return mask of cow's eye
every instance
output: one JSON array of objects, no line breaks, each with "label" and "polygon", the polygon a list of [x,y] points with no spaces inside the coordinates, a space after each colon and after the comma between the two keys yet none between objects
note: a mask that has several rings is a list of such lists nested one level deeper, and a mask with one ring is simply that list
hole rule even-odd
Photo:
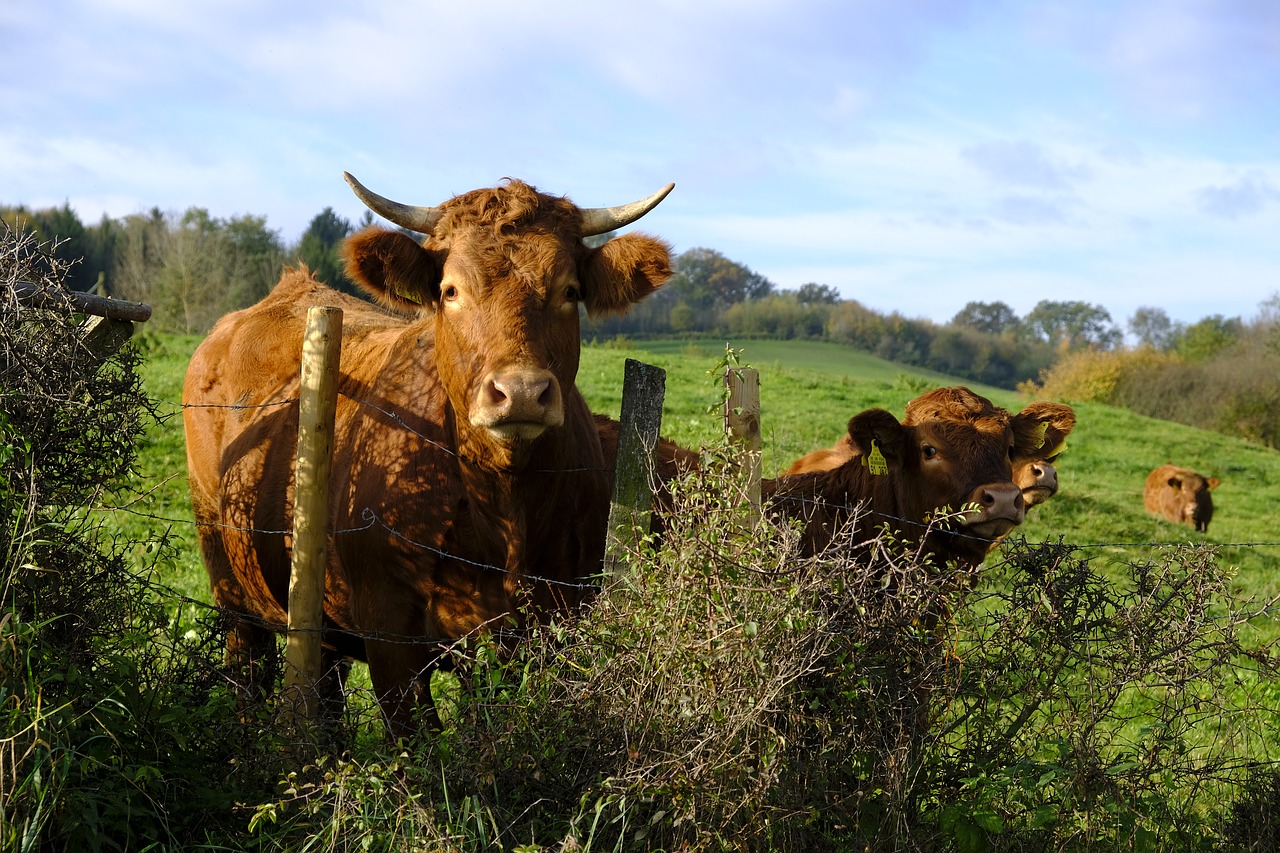
[{"label": "cow's eye", "polygon": [[922,455],[927,460],[933,459],[937,456],[938,452],[935,447],[928,445],[922,445]]},{"label": "cow's eye", "polygon": [[571,302],[577,302],[581,300],[581,294],[578,287],[571,285],[565,289],[565,300]]},{"label": "cow's eye", "polygon": [[441,295],[443,300],[448,301],[453,301],[457,299],[459,294],[457,287],[453,285],[447,285],[442,290]]}]

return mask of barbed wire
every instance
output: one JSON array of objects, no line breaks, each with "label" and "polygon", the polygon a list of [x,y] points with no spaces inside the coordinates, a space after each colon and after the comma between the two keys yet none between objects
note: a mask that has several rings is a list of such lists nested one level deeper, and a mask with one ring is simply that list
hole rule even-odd
[{"label": "barbed wire", "polygon": [[[397,413],[364,399],[339,390],[338,395],[377,412],[397,424],[400,428],[440,451],[457,459],[474,463],[474,460],[422,432],[408,423]],[[300,397],[293,397],[288,399],[253,405],[243,404],[212,404],[178,403],[166,400],[157,400],[156,403],[173,407],[178,410],[193,408],[201,409],[224,408],[235,410],[256,409],[299,403]],[[584,472],[605,473],[612,473],[612,469],[595,466],[584,466],[558,469],[530,469],[530,473],[580,473]]]},{"label": "barbed wire", "polygon": [[[950,517],[940,514],[924,522],[866,508],[860,504],[847,504],[799,495],[777,495],[765,508],[787,503],[799,503],[823,509],[833,508],[849,512],[851,522],[893,523],[920,533],[940,532],[954,537],[985,541],[990,539],[943,527],[938,523]],[[365,507],[360,514],[363,525],[339,528],[332,531],[334,538],[367,532],[376,527],[411,547],[485,571],[506,574],[513,573],[507,567],[469,558],[418,540],[389,524],[371,507]],[[256,535],[289,536],[293,530],[250,527],[180,518],[171,518],[141,511],[130,506],[98,506],[97,511],[122,512],[172,525],[212,528]],[[1203,543],[1202,542],[1129,542],[1061,543],[1071,549],[1118,548],[1149,548],[1164,549],[1201,546],[1215,548],[1280,547],[1280,542]],[[331,636],[343,636],[363,642],[371,641],[433,645],[457,642],[457,637],[428,637],[377,632],[367,633],[331,625],[310,630]],[[378,413],[402,429],[454,458],[465,459],[461,454],[409,424],[400,414],[356,396],[339,392],[342,397]],[[171,600],[209,609],[275,632],[285,631],[288,626],[249,613],[218,607],[158,585]],[[224,408],[232,410],[263,409],[298,404],[298,396],[256,404],[182,404],[162,400],[154,402],[179,408]],[[524,581],[585,593],[599,588],[604,578],[574,582],[532,574],[520,574]],[[537,473],[614,472],[608,468],[587,467],[556,470],[535,469]],[[1266,608],[1253,615],[1272,615],[1274,609]]]},{"label": "barbed wire", "polygon": [[[312,628],[290,628],[287,624],[253,613],[194,598],[149,577],[139,577],[140,582],[160,599],[179,605],[188,605],[215,614],[220,618],[246,623],[274,633],[314,634],[329,638],[340,637],[361,642],[380,642],[400,645],[441,647],[441,658],[462,646],[469,640],[486,631],[501,642],[526,637],[529,631],[507,626],[492,627],[505,621],[513,614],[503,613],[489,619],[462,636],[431,636],[416,634],[403,634],[382,630],[363,630],[330,624]],[[1214,621],[1240,620],[1247,621],[1259,618],[1280,616],[1280,593],[1265,604],[1247,613],[1227,613],[1209,617]],[[595,591],[604,589],[609,577],[601,571],[594,583],[574,585],[577,589]],[[1039,544],[1068,552],[1076,550],[1077,546],[1066,543],[1025,543],[1029,548]],[[1213,549],[1212,545],[1201,546],[1194,543],[1154,543],[1167,548],[1202,547]],[[981,600],[1000,594],[974,592],[975,600]],[[1007,560],[987,568],[992,569],[1013,564]],[[797,571],[803,571],[797,562]]]}]

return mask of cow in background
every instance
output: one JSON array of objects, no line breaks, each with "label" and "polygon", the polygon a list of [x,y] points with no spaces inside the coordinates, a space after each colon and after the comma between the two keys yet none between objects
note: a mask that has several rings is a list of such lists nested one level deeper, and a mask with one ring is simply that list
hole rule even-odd
[{"label": "cow in background", "polygon": [[[903,423],[884,409],[871,409],[853,417],[848,423],[848,445],[855,452],[834,468],[782,476],[762,483],[762,497],[768,509],[783,517],[799,519],[803,525],[801,552],[810,556],[828,549],[841,534],[851,533],[850,545],[870,541],[884,525],[902,542],[923,542],[924,550],[940,562],[971,569],[982,562],[994,542],[1007,535],[1026,517],[1022,490],[1012,481],[1011,452],[1024,452],[1022,433],[1014,429],[1008,415],[962,421],[930,420],[912,424]],[[940,511],[948,509],[957,515],[949,522],[930,522]]]},{"label": "cow in background", "polygon": [[288,270],[265,300],[222,318],[192,356],[183,398],[192,499],[203,555],[216,603],[239,615],[228,635],[228,661],[257,676],[258,660],[275,646],[268,630],[286,622],[297,432],[300,354],[307,312],[314,305],[344,309],[337,418],[333,439],[330,540],[324,603],[325,705],[340,705],[344,658],[366,659],[381,709],[394,736],[413,732],[419,710],[433,722],[429,676],[450,639],[571,608],[587,594],[602,565],[609,497],[607,473],[590,411],[575,385],[580,355],[579,308],[594,314],[623,312],[670,278],[670,246],[655,237],[630,232],[591,249],[583,238],[619,229],[641,217],[665,197],[671,185],[638,203],[587,210],[516,180],[464,194],[432,208],[403,205],[370,192],[347,174],[351,187],[372,211],[401,227],[425,236],[420,244],[401,232],[370,228],[350,237],[343,248],[351,277],[386,308],[335,292],[302,269]]},{"label": "cow in background", "polygon": [[[1025,433],[1019,437],[1016,454],[1012,461],[1014,482],[1021,488],[1027,508],[1041,504],[1056,494],[1059,485],[1055,461],[1065,448],[1066,439],[1076,424],[1074,412],[1068,405],[1045,401],[1036,401],[1026,406],[1011,422]],[[936,389],[907,402],[903,424],[913,424],[931,420],[971,421],[1000,415],[1005,411],[962,385]],[[792,474],[833,469],[857,455],[857,450],[846,435],[832,447],[811,452],[792,463],[786,473]]]},{"label": "cow in background", "polygon": [[1147,511],[1177,524],[1188,524],[1200,532],[1206,532],[1215,510],[1210,492],[1221,483],[1218,477],[1204,477],[1192,469],[1167,463],[1156,468],[1148,475],[1144,490],[1144,504]]},{"label": "cow in background", "polygon": [[[958,422],[943,421],[903,424],[887,411],[874,409],[856,416],[848,423],[848,442],[855,452],[833,468],[761,481],[762,498],[767,512],[802,522],[801,552],[810,556],[829,548],[840,534],[852,533],[851,545],[869,541],[886,522],[902,541],[925,541],[925,548],[939,560],[972,567],[980,563],[993,541],[1008,534],[1026,516],[1022,492],[1011,480],[1010,451],[1027,452],[1023,445],[1038,435],[1034,429],[1015,429],[1007,412]],[[655,512],[651,530],[661,532],[661,515],[670,509],[669,480],[699,467],[698,454],[664,439],[655,448]],[[595,415],[607,464],[611,469],[616,458],[618,423],[607,416]],[[958,513],[950,531],[928,520],[945,507]],[[858,524],[850,531],[845,528],[855,518]]]}]

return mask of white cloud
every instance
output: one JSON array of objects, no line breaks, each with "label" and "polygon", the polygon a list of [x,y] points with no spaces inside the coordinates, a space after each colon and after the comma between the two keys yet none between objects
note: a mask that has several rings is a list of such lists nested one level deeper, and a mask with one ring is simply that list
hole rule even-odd
[{"label": "white cloud", "polygon": [[1090,177],[1090,170],[1085,166],[1075,163],[1066,163],[1052,157],[1041,144],[1025,140],[1007,141],[1002,140],[973,144],[962,149],[960,156],[996,182],[1041,189],[1060,190],[1068,188]]},{"label": "white cloud", "polygon": [[1201,210],[1210,215],[1233,220],[1258,214],[1266,207],[1280,200],[1280,194],[1260,170],[1250,170],[1228,185],[1204,187],[1196,192],[1196,200]]}]

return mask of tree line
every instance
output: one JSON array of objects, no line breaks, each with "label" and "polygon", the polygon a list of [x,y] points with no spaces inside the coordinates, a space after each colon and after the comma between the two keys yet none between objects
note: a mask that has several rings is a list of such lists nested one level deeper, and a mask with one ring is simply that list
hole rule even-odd
[{"label": "tree line", "polygon": [[[691,336],[816,340],[840,343],[894,361],[1008,389],[1038,379],[1068,354],[1124,351],[1125,334],[1104,307],[1079,301],[1042,300],[1022,318],[1005,302],[970,302],[947,323],[874,310],[824,284],[811,282],[794,289],[780,288],[763,275],[713,249],[697,247],[678,255],[672,282],[624,316],[585,320],[584,335],[593,338]],[[270,292],[285,264],[305,263],[320,280],[350,293],[358,292],[343,270],[338,247],[348,235],[374,222],[371,212],[354,224],[327,207],[313,218],[297,243],[288,243],[259,216],[214,217],[204,208],[192,207],[181,213],[153,210],[86,226],[67,203],[60,207],[32,210],[19,206],[0,206],[0,216],[12,229],[33,231],[61,261],[75,261],[66,279],[70,287],[150,304],[154,310],[151,328],[183,333],[204,333],[221,315],[250,305]],[[1170,353],[1194,363],[1229,348],[1245,337],[1249,326],[1240,319],[1215,315],[1190,325],[1173,322],[1162,308],[1142,307],[1128,321],[1127,330],[1139,347]]]},{"label": "tree line", "polygon": [[343,270],[338,248],[345,237],[373,221],[370,213],[355,225],[327,207],[313,218],[297,244],[286,243],[278,231],[267,227],[266,217],[249,215],[220,218],[197,206],[180,213],[152,210],[115,219],[105,216],[96,224],[85,225],[67,203],[60,207],[34,210],[19,206],[0,206],[0,219],[14,232],[30,232],[49,245],[52,258],[71,265],[64,282],[72,289],[150,304],[154,313],[149,328],[180,333],[204,333],[222,315],[254,303],[271,291],[286,264],[304,263],[324,281],[347,292],[356,292]]},{"label": "tree line", "polygon": [[1152,322],[1136,347],[1070,352],[1041,374],[1039,382],[1025,383],[1019,388],[1035,396],[1106,403],[1157,418],[1227,434],[1272,447],[1280,447],[1280,292],[1262,303],[1258,315],[1249,321],[1215,315],[1188,326],[1172,323],[1153,308],[1137,314]]}]

